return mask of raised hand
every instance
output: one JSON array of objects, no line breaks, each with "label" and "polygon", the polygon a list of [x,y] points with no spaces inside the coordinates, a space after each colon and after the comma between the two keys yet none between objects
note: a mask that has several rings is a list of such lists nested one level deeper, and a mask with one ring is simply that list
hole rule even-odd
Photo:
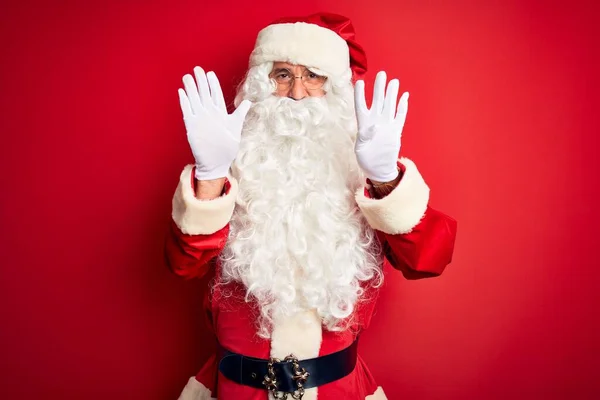
[{"label": "raised hand", "polygon": [[388,182],[393,180],[398,176],[397,161],[401,145],[401,136],[407,113],[409,92],[403,93],[396,108],[396,101],[399,89],[399,82],[396,78],[390,81],[386,89],[387,75],[382,71],[377,74],[374,86],[374,93],[371,108],[367,108],[365,98],[365,86],[364,81],[360,80],[355,84],[355,105],[358,127],[358,135],[355,146],[355,151],[358,163],[369,179],[379,182]]},{"label": "raised hand", "polygon": [[183,78],[184,89],[179,89],[178,92],[189,144],[195,159],[196,166],[195,177],[199,180],[210,180],[225,177],[238,152],[242,128],[245,117],[252,104],[249,100],[244,100],[232,114],[228,114],[220,84],[215,74],[211,71],[206,74],[202,68],[194,67],[195,80],[190,74],[186,74]]}]

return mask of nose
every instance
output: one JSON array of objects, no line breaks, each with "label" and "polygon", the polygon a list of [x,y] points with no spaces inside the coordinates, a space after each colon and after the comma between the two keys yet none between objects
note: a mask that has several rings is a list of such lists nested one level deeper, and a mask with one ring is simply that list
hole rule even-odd
[{"label": "nose", "polygon": [[288,94],[288,98],[291,98],[295,100],[300,100],[308,96],[308,93],[306,89],[302,83],[299,78],[295,78],[292,83],[291,87],[289,89]]}]

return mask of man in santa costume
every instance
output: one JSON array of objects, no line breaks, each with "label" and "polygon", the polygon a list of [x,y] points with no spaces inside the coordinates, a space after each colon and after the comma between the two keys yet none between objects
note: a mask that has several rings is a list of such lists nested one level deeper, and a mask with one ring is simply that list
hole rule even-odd
[{"label": "man in santa costume", "polygon": [[369,325],[386,262],[410,279],[438,276],[451,260],[457,222],[428,206],[429,189],[412,160],[399,157],[402,131],[408,108],[408,92],[398,98],[399,81],[388,81],[384,72],[377,74],[371,108],[366,106],[363,81],[352,82],[366,70],[366,59],[348,18],[331,14],[318,14],[307,17],[280,20],[261,30],[250,58],[250,67],[235,99],[236,110],[229,115],[216,74],[195,67],[194,76],[186,75],[179,93],[187,135],[196,163],[183,169],[173,200],[172,225],[166,244],[167,261],[174,272],[186,278],[215,274],[204,305],[218,343],[218,350],[184,388],[180,400],[293,398],[298,399],[386,399],[382,388],[378,387],[357,352],[358,335]]}]

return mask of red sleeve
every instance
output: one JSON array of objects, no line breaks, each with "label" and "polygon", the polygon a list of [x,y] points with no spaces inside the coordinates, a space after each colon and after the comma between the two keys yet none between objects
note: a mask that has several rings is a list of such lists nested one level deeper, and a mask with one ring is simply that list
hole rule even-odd
[{"label": "red sleeve", "polygon": [[[195,377],[196,380],[204,385],[210,392],[211,398],[217,398],[217,390],[218,386],[217,382],[218,374],[218,364],[217,353],[211,355],[202,368]],[[200,397],[197,399],[205,399],[210,400],[206,397]]]},{"label": "red sleeve", "polygon": [[382,245],[385,256],[393,267],[401,271],[406,279],[418,279],[437,276],[441,274],[452,259],[453,252],[457,229],[457,222],[452,218],[428,206],[424,216],[419,223],[411,232],[404,234],[387,234],[380,231],[376,232]]},{"label": "red sleeve", "polygon": [[209,271],[208,263],[221,252],[226,242],[229,230],[229,225],[214,233],[209,235],[188,235],[181,232],[173,220],[171,223],[170,228],[166,239],[165,250],[166,263],[173,272],[180,276],[187,278],[199,278],[205,275]]}]

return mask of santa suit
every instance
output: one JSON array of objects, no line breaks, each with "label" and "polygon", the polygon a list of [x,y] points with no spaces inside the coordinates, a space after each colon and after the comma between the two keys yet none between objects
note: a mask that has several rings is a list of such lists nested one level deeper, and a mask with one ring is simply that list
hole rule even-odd
[{"label": "santa suit", "polygon": [[[388,263],[402,272],[408,280],[440,275],[451,260],[456,231],[456,221],[442,213],[429,207],[429,189],[412,161],[402,157],[398,163],[402,176],[400,183],[391,193],[382,199],[371,199],[366,188],[358,191],[355,197],[357,205],[370,225],[376,232],[385,256],[382,264]],[[255,305],[244,301],[245,288],[240,284],[230,284],[224,287],[219,285],[205,300],[205,309],[217,339],[225,349],[254,358],[284,357],[292,352],[300,360],[327,355],[341,350],[351,345],[359,333],[368,326],[377,299],[377,289],[369,289],[356,306],[349,329],[339,332],[331,332],[325,329],[315,311],[311,310],[275,322],[270,340],[257,336],[256,316],[258,312]],[[228,224],[234,212],[238,184],[234,178],[229,177],[225,195],[210,201],[200,201],[195,197],[193,166],[189,165],[183,170],[173,201],[173,221],[166,245],[166,256],[171,269],[177,274],[187,278],[200,277],[212,272],[219,278],[220,269],[216,258],[226,244],[229,230]],[[219,372],[216,353],[205,364],[197,375],[191,378],[181,394],[180,400],[206,400],[214,398],[223,399],[266,400],[268,391],[238,384],[229,380]],[[325,399],[386,399],[382,388],[378,386],[359,356],[355,369],[343,378],[324,385],[306,390],[303,400]]]}]

